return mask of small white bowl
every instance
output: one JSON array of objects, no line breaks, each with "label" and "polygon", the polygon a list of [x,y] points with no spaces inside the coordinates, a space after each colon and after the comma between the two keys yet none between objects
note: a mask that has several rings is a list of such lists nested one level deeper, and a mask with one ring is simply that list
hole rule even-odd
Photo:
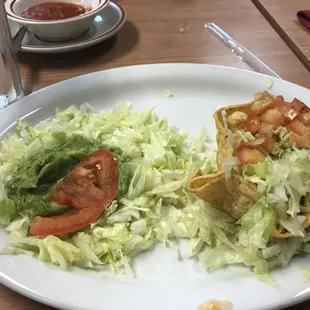
[{"label": "small white bowl", "polygon": [[[7,0],[5,3],[5,8],[9,19],[23,26],[36,35],[41,40],[54,42],[67,41],[72,40],[86,33],[95,16],[109,4],[109,0]],[[66,2],[79,4],[91,10],[84,14],[75,17],[58,20],[47,21],[26,19],[21,16],[24,11],[30,7],[45,2]]]}]

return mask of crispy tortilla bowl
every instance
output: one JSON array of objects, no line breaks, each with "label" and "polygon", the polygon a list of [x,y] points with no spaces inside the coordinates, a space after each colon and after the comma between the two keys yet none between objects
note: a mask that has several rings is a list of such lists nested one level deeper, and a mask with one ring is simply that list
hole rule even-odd
[{"label": "crispy tortilla bowl", "polygon": [[[233,105],[221,108],[216,111],[213,116],[215,121],[217,132],[216,139],[218,148],[216,161],[218,170],[217,174],[198,175],[193,178],[188,184],[187,188],[202,200],[208,203],[213,207],[227,213],[237,220],[246,214],[253,206],[257,200],[261,197],[256,184],[244,178],[242,174],[242,166],[237,166],[231,169],[229,176],[225,176],[224,161],[234,158],[234,150],[231,141],[233,140],[229,136],[231,132],[228,127],[227,121],[224,118],[228,119],[234,112],[239,112],[249,114],[253,105],[265,104],[277,97],[266,92],[255,94],[254,100],[245,104]],[[291,233],[281,228],[276,224],[273,230],[272,237],[280,239],[285,239],[294,237]],[[302,226],[305,229],[310,226],[310,213],[304,213],[305,219]]]}]

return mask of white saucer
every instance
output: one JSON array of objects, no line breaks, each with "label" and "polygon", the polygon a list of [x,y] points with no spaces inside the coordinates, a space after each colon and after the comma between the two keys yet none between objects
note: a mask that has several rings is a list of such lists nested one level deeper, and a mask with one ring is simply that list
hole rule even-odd
[{"label": "white saucer", "polygon": [[[116,34],[123,26],[126,20],[126,13],[117,3],[110,2],[106,8],[99,14],[95,18],[91,26],[86,34],[74,40],[65,42],[48,42],[40,40],[33,34],[29,32],[26,33],[19,50],[24,52],[43,53],[60,53],[76,51],[99,43],[106,40]],[[10,23],[11,31],[13,36],[19,29],[17,24]]]}]

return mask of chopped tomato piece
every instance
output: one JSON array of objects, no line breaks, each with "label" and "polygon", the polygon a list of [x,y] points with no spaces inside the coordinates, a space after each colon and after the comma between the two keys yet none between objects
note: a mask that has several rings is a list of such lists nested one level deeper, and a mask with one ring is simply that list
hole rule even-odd
[{"label": "chopped tomato piece", "polygon": [[255,113],[251,111],[248,113],[248,116],[247,121],[251,121],[250,120],[258,118],[258,114]]},{"label": "chopped tomato piece", "polygon": [[285,109],[281,111],[281,112],[285,117],[288,121],[292,121],[297,118],[300,114],[301,113],[309,111],[309,108],[302,102],[296,98],[294,98],[294,100],[289,104],[287,104],[285,105]]},{"label": "chopped tomato piece", "polygon": [[242,121],[238,124],[237,128],[243,130],[247,130],[251,132],[253,134],[257,133],[260,127],[260,123],[258,117],[259,116],[255,113],[250,111],[248,114],[248,118],[246,121]]},{"label": "chopped tomato piece", "polygon": [[309,107],[301,101],[298,99],[296,98],[295,97],[291,103],[292,108],[298,112],[300,113],[309,111]]},{"label": "chopped tomato piece", "polygon": [[259,150],[252,147],[245,145],[243,145],[239,147],[236,152],[239,160],[242,164],[246,164],[250,163],[255,164],[264,161],[266,156],[260,151]]},{"label": "chopped tomato piece", "polygon": [[98,150],[87,157],[81,160],[79,164],[68,174],[64,178],[48,196],[48,199],[62,205],[72,206],[74,208],[62,215],[47,218],[41,217],[36,217],[30,228],[30,233],[34,235],[46,236],[47,235],[61,235],[77,231],[96,221],[100,216],[104,210],[116,196],[118,189],[118,172],[117,163],[112,153],[105,150]]},{"label": "chopped tomato piece", "polygon": [[284,98],[282,95],[278,95],[277,97],[276,95],[275,101],[279,104],[281,105],[285,103]]},{"label": "chopped tomato piece", "polygon": [[284,99],[282,96],[278,96],[274,97],[267,92],[265,90],[260,97],[256,99],[251,107],[251,112],[253,112],[259,115],[261,115],[265,113],[268,109],[274,109],[272,108],[280,109],[285,104]]},{"label": "chopped tomato piece", "polygon": [[300,122],[301,122],[305,125],[309,126],[310,124],[310,111],[306,111],[308,112],[304,112],[300,114],[299,118]]},{"label": "chopped tomato piece", "polygon": [[259,144],[259,148],[260,148],[266,152],[266,153],[270,153],[274,150],[276,143],[275,139],[269,138],[266,137],[263,143],[261,144]]},{"label": "chopped tomato piece", "polygon": [[266,110],[270,108],[270,104],[271,105],[275,102],[275,98],[266,91],[265,91],[262,93],[256,98],[251,107],[251,111],[257,114],[263,114]]},{"label": "chopped tomato piece", "polygon": [[273,126],[272,124],[262,123],[261,122],[261,126],[260,129],[258,133],[259,136],[267,137],[268,138],[272,138],[273,136]]},{"label": "chopped tomato piece", "polygon": [[310,134],[300,135],[296,134],[298,133],[293,132],[289,139],[291,140],[289,141],[297,147],[297,148],[301,148],[310,149]]},{"label": "chopped tomato piece", "polygon": [[293,120],[288,126],[288,128],[299,135],[305,135],[309,134],[310,130],[310,128],[306,126],[301,122],[298,120]]},{"label": "chopped tomato piece", "polygon": [[246,128],[247,121],[243,121],[239,123],[237,127],[237,128],[241,130],[245,130]]},{"label": "chopped tomato piece", "polygon": [[289,121],[293,121],[294,119],[298,117],[299,113],[300,112],[298,112],[294,109],[290,108],[292,109],[287,109],[284,114],[285,118]]},{"label": "chopped tomato piece", "polygon": [[260,116],[260,118],[261,122],[269,124],[272,124],[274,130],[276,130],[278,127],[283,125],[284,123],[284,119],[281,113],[276,109],[270,109]]},{"label": "chopped tomato piece", "polygon": [[259,131],[260,127],[260,122],[258,118],[254,118],[246,122],[245,127],[245,129],[249,131],[250,132],[254,135]]},{"label": "chopped tomato piece", "polygon": [[256,114],[259,115],[263,114],[264,112],[268,110],[273,103],[273,101],[270,101],[266,103],[257,103],[255,101],[251,107],[251,111]]}]

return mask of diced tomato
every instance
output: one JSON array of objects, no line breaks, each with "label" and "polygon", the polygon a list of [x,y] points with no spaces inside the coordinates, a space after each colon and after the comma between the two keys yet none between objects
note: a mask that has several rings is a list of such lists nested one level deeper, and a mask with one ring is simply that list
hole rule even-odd
[{"label": "diced tomato", "polygon": [[290,122],[297,118],[300,114],[301,113],[309,111],[309,108],[302,102],[296,98],[294,98],[294,100],[290,103],[291,104],[287,103],[279,110],[289,122]]},{"label": "diced tomato", "polygon": [[259,99],[253,103],[253,105],[251,107],[251,112],[253,112],[259,115],[261,115],[265,113],[268,109],[274,109],[272,108],[280,109],[284,104],[284,98],[281,96],[274,97],[267,92],[263,92],[261,99]]},{"label": "diced tomato", "polygon": [[297,118],[299,114],[296,110],[291,108],[292,109],[287,109],[283,114],[288,121],[292,121]]},{"label": "diced tomato", "polygon": [[271,105],[274,102],[272,101],[265,103],[261,103],[261,104],[257,102],[257,104],[255,101],[251,107],[251,111],[257,115],[261,115],[262,114],[269,109]]},{"label": "diced tomato", "polygon": [[310,149],[310,134],[300,135],[296,134],[298,133],[293,132],[289,139],[291,140],[289,141],[297,147],[297,148],[301,148]]},{"label": "diced tomato", "polygon": [[261,122],[261,126],[260,129],[258,133],[259,136],[267,137],[268,138],[272,138],[273,136],[273,126],[272,124],[262,123]]},{"label": "diced tomato", "polygon": [[310,111],[306,111],[308,112],[304,112],[300,114],[299,118],[300,122],[302,122],[304,125],[309,126],[310,124]]},{"label": "diced tomato", "polygon": [[246,122],[245,127],[245,129],[249,131],[250,132],[254,135],[259,131],[260,127],[260,122],[258,118],[254,118]]},{"label": "diced tomato", "polygon": [[270,103],[271,105],[275,98],[266,91],[264,91],[264,92],[257,97],[256,97],[254,102],[251,107],[251,111],[259,115],[264,113],[268,108],[269,110]]},{"label": "diced tomato", "polygon": [[248,113],[248,116],[247,121],[251,121],[250,120],[258,118],[258,114],[255,113],[251,111]]},{"label": "diced tomato", "polygon": [[276,103],[281,105],[285,103],[284,98],[283,96],[279,95],[277,97],[276,95],[275,101],[278,102]]},{"label": "diced tomato", "polygon": [[288,126],[288,128],[299,135],[305,135],[309,134],[310,130],[310,128],[305,126],[305,125],[298,120],[293,120]]},{"label": "diced tomato", "polygon": [[246,128],[246,126],[247,122],[245,121],[243,121],[239,123],[237,127],[239,130],[245,130]]},{"label": "diced tomato", "polygon": [[278,127],[283,125],[284,123],[284,119],[281,113],[276,109],[268,109],[265,113],[260,116],[260,121],[263,123],[272,124],[274,130],[276,130]]},{"label": "diced tomato", "polygon": [[236,153],[239,160],[242,164],[246,164],[250,163],[255,164],[264,161],[266,156],[260,151],[259,150],[252,147],[246,145],[242,145],[237,149]]},{"label": "diced tomato", "polygon": [[264,142],[258,146],[260,148],[266,152],[266,153],[270,153],[274,150],[276,143],[275,139],[269,138],[266,137]]},{"label": "diced tomato", "polygon": [[291,103],[292,108],[298,112],[300,113],[309,111],[309,107],[301,101],[298,99],[296,98],[295,97]]}]

